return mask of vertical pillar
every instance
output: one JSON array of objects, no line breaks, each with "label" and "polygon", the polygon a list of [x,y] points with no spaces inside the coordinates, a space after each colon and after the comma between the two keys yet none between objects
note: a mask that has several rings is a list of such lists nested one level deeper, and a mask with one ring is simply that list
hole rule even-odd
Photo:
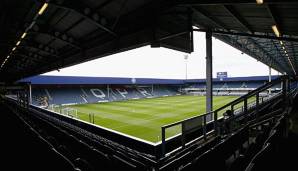
[{"label": "vertical pillar", "polygon": [[152,84],[151,90],[151,94],[153,97],[154,89],[154,84]]},{"label": "vertical pillar", "polygon": [[165,135],[166,137],[165,132],[165,128],[164,127],[160,128],[162,129],[162,157],[164,157],[166,153],[166,146],[165,148],[166,144],[164,143],[166,143],[165,139],[166,139]]},{"label": "vertical pillar", "polygon": [[185,62],[185,79],[187,82],[187,73],[188,75],[187,70],[187,63],[188,55],[186,55],[184,56]]},{"label": "vertical pillar", "polygon": [[259,116],[259,93],[257,93],[256,96],[256,118],[260,117]]},{"label": "vertical pillar", "polygon": [[107,86],[107,91],[108,101],[110,101],[110,97],[109,88],[109,83]]},{"label": "vertical pillar", "polygon": [[16,95],[17,95],[17,101],[19,104],[19,97],[20,99],[18,91]]},{"label": "vertical pillar", "polygon": [[30,108],[29,107],[31,103],[30,90],[26,90],[26,108]]},{"label": "vertical pillar", "polygon": [[[269,82],[271,82],[271,66],[269,66]],[[269,96],[271,93],[271,86],[269,89]]]},{"label": "vertical pillar", "polygon": [[181,138],[182,148],[185,148],[185,142],[186,144],[185,139],[185,122],[182,122],[182,124],[181,131],[182,129],[181,134]]},{"label": "vertical pillar", "polygon": [[[247,115],[248,113],[248,108],[247,99],[249,98],[245,98],[244,103],[244,114]],[[247,119],[248,119],[246,115],[245,117],[245,123],[247,123]]]},{"label": "vertical pillar", "polygon": [[211,31],[207,31],[206,34],[206,112],[209,112],[213,110],[213,106],[212,101],[213,103],[212,82],[212,33]]},{"label": "vertical pillar", "polygon": [[286,110],[288,106],[288,99],[287,95],[288,91],[288,79],[286,78],[285,77],[282,83],[282,89],[284,101],[284,109]]},{"label": "vertical pillar", "polygon": [[29,86],[29,104],[32,104],[32,87],[30,83]]}]

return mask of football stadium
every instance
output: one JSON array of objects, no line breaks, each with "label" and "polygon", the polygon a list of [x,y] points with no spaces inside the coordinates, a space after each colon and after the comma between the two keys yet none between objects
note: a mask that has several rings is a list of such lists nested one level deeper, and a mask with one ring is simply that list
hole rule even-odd
[{"label": "football stadium", "polygon": [[[25,82],[30,82],[32,87],[32,103],[37,106],[62,114],[122,133],[154,143],[161,141],[161,126],[169,124],[202,114],[207,110],[205,106],[206,100],[204,94],[205,80],[186,80],[181,80],[159,79],[114,78],[57,76],[37,76],[20,81]],[[264,76],[256,77],[239,77],[214,80],[214,108],[218,108],[234,100],[252,90],[268,82],[268,77]],[[181,133],[181,127],[177,126],[167,131],[169,137]],[[272,90],[272,93],[280,90],[280,85],[276,85]],[[242,105],[237,105],[234,110],[242,109]],[[247,104],[254,103],[253,99],[249,99]],[[261,96],[266,97],[269,92],[265,92]],[[278,76],[272,76],[273,79]]]},{"label": "football stadium", "polygon": [[[298,62],[298,0],[224,0],[220,1],[200,0],[64,0],[2,0],[0,4],[0,65],[0,111],[2,167],[6,170],[96,171],[103,170],[175,171],[202,170],[237,171],[279,170],[297,170],[295,157],[298,146],[298,84],[297,80]],[[97,76],[62,75],[65,68],[88,62],[95,63],[95,59],[111,58],[115,55],[120,55],[132,69],[134,64],[125,54],[143,47],[158,49],[185,54],[181,65],[184,71],[174,67],[174,57],[163,60],[143,51],[142,55],[148,57],[141,67],[149,64],[152,56],[152,70],[156,70],[156,76],[141,77],[133,74]],[[221,58],[232,52],[226,45],[246,55],[240,59],[251,57],[264,65],[269,72],[262,75],[256,74],[258,63],[254,66],[236,66],[238,75],[242,72],[251,73],[247,76],[233,76],[228,74],[237,63],[215,57],[214,53],[221,50]],[[187,67],[187,55],[196,55],[197,45],[204,44],[205,57],[200,62],[205,64],[202,79],[196,75],[189,78]],[[104,65],[98,65],[96,71],[90,65],[88,69],[94,73],[110,69],[114,72],[123,73],[122,66],[114,66],[101,61]],[[157,70],[156,65],[165,61],[165,65],[159,65],[165,68],[172,64],[172,73],[177,73],[180,77],[162,76],[164,70]],[[227,71],[221,71],[220,64],[227,66]],[[221,42],[226,47],[219,48],[215,42]],[[205,35],[198,41],[196,32]],[[61,71],[60,75],[51,75],[47,74]]]}]

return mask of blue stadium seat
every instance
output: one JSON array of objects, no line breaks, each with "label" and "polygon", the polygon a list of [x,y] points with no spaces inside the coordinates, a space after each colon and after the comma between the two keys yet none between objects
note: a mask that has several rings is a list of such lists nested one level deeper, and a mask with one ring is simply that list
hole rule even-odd
[{"label": "blue stadium seat", "polygon": [[110,87],[108,94],[107,88],[102,86],[96,87],[83,87],[71,88],[67,87],[55,88],[34,88],[32,93],[33,97],[33,104],[39,106],[43,106],[43,99],[47,99],[48,105],[53,105],[51,104],[57,105],[91,103],[101,102],[108,101],[118,101],[123,100],[145,98],[149,97],[172,96],[178,94],[178,88],[176,87],[164,86],[160,85],[154,87],[153,92],[150,86],[144,87],[145,86],[139,87],[115,86]]}]

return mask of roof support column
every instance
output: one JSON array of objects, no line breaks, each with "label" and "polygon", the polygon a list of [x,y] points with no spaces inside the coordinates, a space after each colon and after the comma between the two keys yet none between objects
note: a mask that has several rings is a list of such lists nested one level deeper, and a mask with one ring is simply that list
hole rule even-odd
[{"label": "roof support column", "polygon": [[107,84],[107,91],[108,101],[110,101],[110,86],[111,85]]},{"label": "roof support column", "polygon": [[29,87],[29,104],[32,104],[32,87],[30,82]]},{"label": "roof support column", "polygon": [[[271,66],[269,66],[269,82],[271,82]],[[269,95],[271,95],[271,86],[269,89]]]},{"label": "roof support column", "polygon": [[212,91],[213,87],[212,82],[212,33],[209,29],[206,33],[206,112],[211,112],[213,109],[213,95]]},{"label": "roof support column", "polygon": [[154,84],[152,84],[151,90],[151,94],[153,97],[154,89]]}]

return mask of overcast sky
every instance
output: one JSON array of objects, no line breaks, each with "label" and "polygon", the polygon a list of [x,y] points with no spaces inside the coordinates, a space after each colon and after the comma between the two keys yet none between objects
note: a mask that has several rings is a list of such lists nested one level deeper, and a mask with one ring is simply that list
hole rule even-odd
[{"label": "overcast sky", "polygon": [[[186,54],[181,52],[163,48],[151,48],[148,46],[113,55],[98,59],[74,66],[62,69],[59,71],[54,71],[44,74],[47,75],[82,76],[115,77],[146,78],[158,78],[181,79],[190,78],[205,78],[205,33],[194,32],[195,48],[194,52],[188,55],[187,64],[184,58]],[[251,57],[224,43],[218,40],[213,38],[213,77],[216,77],[216,72],[228,72],[228,77],[248,76],[269,75],[268,66],[265,65]],[[276,70],[272,70],[272,74],[277,74]],[[186,66],[187,68],[187,75],[186,72]]]}]

